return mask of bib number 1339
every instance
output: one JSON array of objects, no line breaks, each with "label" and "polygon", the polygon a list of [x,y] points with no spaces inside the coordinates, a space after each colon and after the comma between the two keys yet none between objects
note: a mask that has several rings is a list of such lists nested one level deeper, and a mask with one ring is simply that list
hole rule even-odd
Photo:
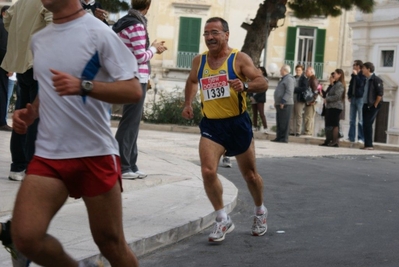
[{"label": "bib number 1339", "polygon": [[230,97],[230,86],[228,82],[228,79],[226,74],[222,74],[220,75],[219,75],[203,78],[200,80],[202,92],[205,101],[213,100],[223,98]]}]

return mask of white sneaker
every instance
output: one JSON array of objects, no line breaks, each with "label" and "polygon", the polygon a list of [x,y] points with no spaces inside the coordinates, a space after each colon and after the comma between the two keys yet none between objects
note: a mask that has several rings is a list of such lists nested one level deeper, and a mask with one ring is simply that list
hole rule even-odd
[{"label": "white sneaker", "polygon": [[233,231],[235,227],[229,215],[226,221],[216,222],[218,221],[216,221],[212,232],[210,233],[209,238],[209,242],[219,242],[224,240],[226,234],[231,232]]},{"label": "white sneaker", "polygon": [[135,179],[139,178],[139,175],[133,172],[127,172],[122,174],[122,179]]},{"label": "white sneaker", "polygon": [[364,141],[362,140],[358,140],[359,145],[360,144],[364,144]]},{"label": "white sneaker", "polygon": [[138,177],[138,179],[142,179],[148,176],[147,175],[147,174],[143,172],[139,171],[137,171],[134,173],[138,175],[137,179]]},{"label": "white sneaker", "polygon": [[9,180],[16,181],[22,181],[24,179],[25,175],[25,169],[24,171],[18,172],[16,172],[10,171],[9,176]]},{"label": "white sneaker", "polygon": [[264,128],[264,130],[263,128],[261,132],[264,134],[268,134],[269,133],[268,128]]},{"label": "white sneaker", "polygon": [[257,131],[259,130],[255,127],[252,127],[252,131]]},{"label": "white sneaker", "polygon": [[220,166],[227,168],[231,168],[232,166],[232,164],[229,157],[223,157],[222,161],[222,165]]},{"label": "white sneaker", "polygon": [[253,224],[251,230],[251,232],[253,236],[260,236],[264,235],[267,231],[267,217],[268,213],[267,209],[266,209],[265,213],[261,215],[255,215],[254,218]]}]

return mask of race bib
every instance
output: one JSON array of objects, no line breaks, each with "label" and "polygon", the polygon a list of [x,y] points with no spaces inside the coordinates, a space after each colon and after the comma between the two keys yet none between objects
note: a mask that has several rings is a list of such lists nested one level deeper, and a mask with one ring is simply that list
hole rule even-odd
[{"label": "race bib", "polygon": [[230,97],[230,86],[228,82],[227,74],[223,74],[219,75],[203,78],[200,80],[202,92],[203,93],[204,101],[206,101],[218,99],[223,98]]}]

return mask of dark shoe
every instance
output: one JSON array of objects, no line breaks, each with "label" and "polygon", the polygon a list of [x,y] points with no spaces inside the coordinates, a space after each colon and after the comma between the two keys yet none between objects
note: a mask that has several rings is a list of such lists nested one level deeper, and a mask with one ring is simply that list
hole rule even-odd
[{"label": "dark shoe", "polygon": [[22,254],[17,250],[16,249],[12,243],[10,230],[11,226],[11,221],[7,221],[6,223],[1,223],[2,229],[1,235],[0,237],[3,244],[6,250],[11,254],[12,258],[12,262],[13,266],[22,266],[26,267],[30,265],[30,261]]},{"label": "dark shoe", "polygon": [[291,136],[296,136],[296,134],[292,133],[288,134]]},{"label": "dark shoe", "polygon": [[333,144],[331,143],[327,145],[329,146],[327,147],[339,147],[338,143]]},{"label": "dark shoe", "polygon": [[301,135],[298,133],[294,135],[297,137],[299,137]]},{"label": "dark shoe", "polygon": [[12,131],[12,127],[11,127],[6,124],[2,126],[0,126],[0,131]]},{"label": "dark shoe", "polygon": [[272,142],[281,142],[277,139],[272,139],[274,140],[269,140]]},{"label": "dark shoe", "polygon": [[321,144],[318,145],[321,146],[327,146],[329,145],[325,142]]}]

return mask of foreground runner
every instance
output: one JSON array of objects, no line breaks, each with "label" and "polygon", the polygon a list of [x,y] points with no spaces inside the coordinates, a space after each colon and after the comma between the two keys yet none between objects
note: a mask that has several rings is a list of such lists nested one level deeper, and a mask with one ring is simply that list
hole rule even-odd
[{"label": "foreground runner", "polygon": [[122,223],[121,188],[121,176],[117,142],[114,138],[110,128],[110,103],[129,103],[138,101],[142,95],[139,81],[135,77],[138,71],[136,59],[110,28],[93,16],[84,12],[79,0],[42,0],[43,6],[53,13],[53,23],[34,35],[32,39],[32,49],[34,57],[34,72],[40,86],[38,98],[33,104],[15,112],[13,118],[13,126],[16,132],[23,134],[29,125],[40,115],[40,120],[35,155],[27,169],[27,175],[18,192],[13,215],[12,236],[14,244],[18,250],[38,265],[63,267],[100,266],[92,263],[79,263],[66,253],[57,239],[46,233],[50,222],[69,196],[83,199],[87,208],[92,235],[101,252],[113,267],[127,267],[138,266],[137,260],[125,241]]}]

